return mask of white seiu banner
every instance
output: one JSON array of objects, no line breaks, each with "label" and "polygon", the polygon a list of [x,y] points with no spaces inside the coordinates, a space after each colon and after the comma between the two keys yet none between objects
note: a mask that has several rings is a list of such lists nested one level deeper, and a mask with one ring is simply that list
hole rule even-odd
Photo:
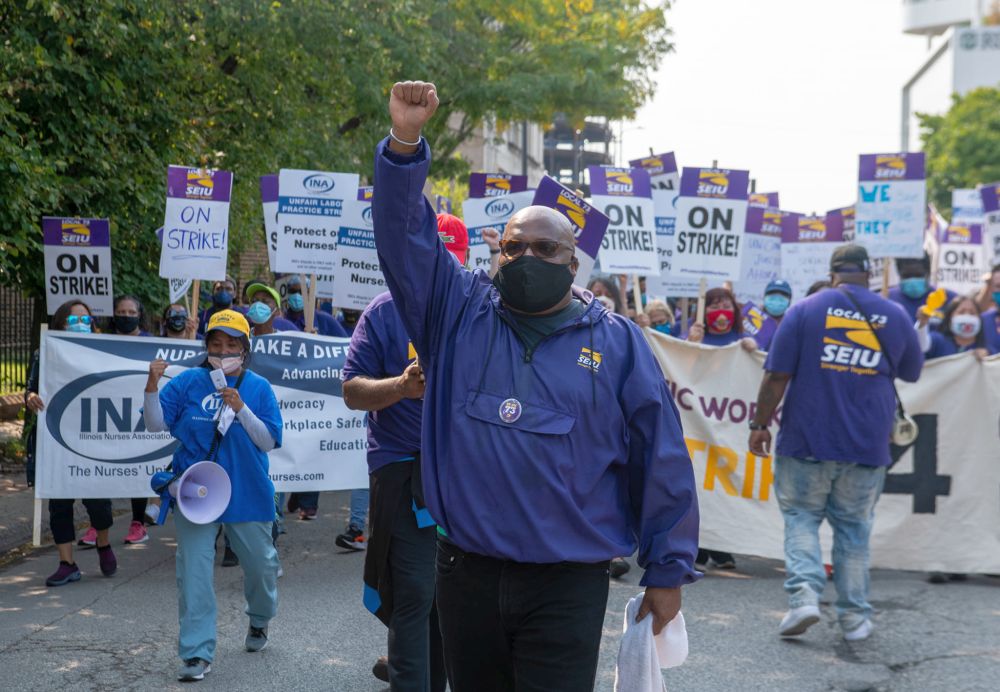
[{"label": "white seiu banner", "polygon": [[[917,384],[897,383],[906,408],[920,426],[919,437],[910,448],[891,448],[895,463],[888,474],[884,492],[876,507],[871,547],[872,566],[878,568],[974,573],[1000,573],[1000,466],[997,462],[998,436],[997,422],[1000,417],[1000,356],[980,362],[970,353],[927,362]],[[759,458],[748,451],[748,421],[755,410],[764,354],[746,352],[735,344],[718,349],[682,341],[645,329],[645,335],[665,375],[681,417],[698,487],[701,522],[700,545],[710,548],[783,560],[783,522],[772,485],[774,471],[772,457]],[[825,522],[820,534],[826,561],[830,562],[831,534]]]},{"label": "white seiu banner", "polygon": [[[47,331],[42,336],[40,358],[40,395],[47,406],[38,418],[36,498],[90,498],[151,496],[150,477],[169,462],[176,443],[169,433],[147,433],[141,412],[149,362],[158,357],[171,363],[166,372],[167,379],[204,362],[205,354],[202,342],[173,339],[81,334]],[[271,382],[283,417],[283,446],[269,453],[271,479],[279,491],[329,490],[359,488],[367,486],[367,433],[365,413],[348,410],[341,395],[341,375],[350,340],[290,332],[254,337],[251,369]]]}]

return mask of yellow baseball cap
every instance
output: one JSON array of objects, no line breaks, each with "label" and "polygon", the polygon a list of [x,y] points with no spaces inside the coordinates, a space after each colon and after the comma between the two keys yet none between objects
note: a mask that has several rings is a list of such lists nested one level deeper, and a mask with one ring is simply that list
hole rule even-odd
[{"label": "yellow baseball cap", "polygon": [[231,336],[236,337],[243,337],[249,340],[250,336],[250,328],[248,322],[244,316],[235,310],[228,309],[214,313],[209,320],[205,333],[206,337],[212,331],[218,329]]}]

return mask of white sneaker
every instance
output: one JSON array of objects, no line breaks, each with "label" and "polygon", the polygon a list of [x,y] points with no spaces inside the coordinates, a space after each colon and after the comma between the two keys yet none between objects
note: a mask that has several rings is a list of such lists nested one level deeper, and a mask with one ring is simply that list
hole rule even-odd
[{"label": "white sneaker", "polygon": [[813,625],[819,622],[821,618],[819,608],[814,605],[808,605],[791,609],[786,613],[781,622],[779,629],[780,636],[785,637],[797,636],[803,634]]},{"label": "white sneaker", "polygon": [[843,634],[844,640],[853,642],[865,640],[871,636],[874,628],[871,619],[866,619],[861,625],[853,630],[848,631]]}]

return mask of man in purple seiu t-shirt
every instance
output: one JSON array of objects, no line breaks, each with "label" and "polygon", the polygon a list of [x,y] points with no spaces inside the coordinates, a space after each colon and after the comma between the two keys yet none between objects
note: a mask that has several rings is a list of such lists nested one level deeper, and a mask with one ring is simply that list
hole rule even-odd
[{"label": "man in purple seiu t-shirt", "polygon": [[846,641],[866,640],[872,630],[868,588],[869,540],[874,510],[891,460],[889,446],[896,406],[892,377],[916,382],[924,360],[912,321],[901,306],[867,290],[870,264],[866,249],[855,244],[837,247],[831,258],[832,289],[816,293],[789,309],[771,342],[750,435],[750,451],[762,457],[770,454],[771,439],[768,424],[785,395],[776,447],[775,490],[785,524],[786,589],[790,607],[779,628],[781,636],[799,636],[820,619],[819,600],[826,583],[818,532],[824,518],[834,531],[833,571],[838,597],[835,609]]}]

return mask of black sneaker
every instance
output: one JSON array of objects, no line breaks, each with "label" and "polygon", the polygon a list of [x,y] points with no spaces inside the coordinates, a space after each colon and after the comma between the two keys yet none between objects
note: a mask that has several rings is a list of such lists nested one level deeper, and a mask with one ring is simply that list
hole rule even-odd
[{"label": "black sneaker", "polygon": [[191,658],[183,661],[178,673],[178,681],[199,681],[204,679],[205,675],[211,671],[210,662],[200,658]]},{"label": "black sneaker", "polygon": [[360,551],[365,549],[365,538],[361,530],[353,526],[349,526],[345,532],[337,536],[335,540],[336,545],[346,550],[355,551]]},{"label": "black sneaker", "polygon": [[389,677],[387,657],[385,656],[380,656],[377,660],[372,669],[373,676],[377,679],[384,682],[389,682]]},{"label": "black sneaker", "polygon": [[709,556],[708,551],[699,548],[695,561],[695,569],[704,572],[707,568],[709,560]]},{"label": "black sneaker", "polygon": [[225,549],[224,556],[221,563],[221,566],[226,567],[230,567],[239,565],[239,561],[238,557],[232,549],[228,545]]},{"label": "black sneaker", "polygon": [[266,648],[268,641],[266,627],[260,628],[250,625],[245,640],[245,649],[249,652],[258,652]]},{"label": "black sneaker", "polygon": [[719,569],[731,570],[736,568],[736,563],[734,558],[730,553],[717,551],[708,551],[712,564]]},{"label": "black sneaker", "polygon": [[620,558],[615,558],[610,561],[609,571],[610,577],[618,579],[630,571],[630,565],[626,559],[619,557]]}]

